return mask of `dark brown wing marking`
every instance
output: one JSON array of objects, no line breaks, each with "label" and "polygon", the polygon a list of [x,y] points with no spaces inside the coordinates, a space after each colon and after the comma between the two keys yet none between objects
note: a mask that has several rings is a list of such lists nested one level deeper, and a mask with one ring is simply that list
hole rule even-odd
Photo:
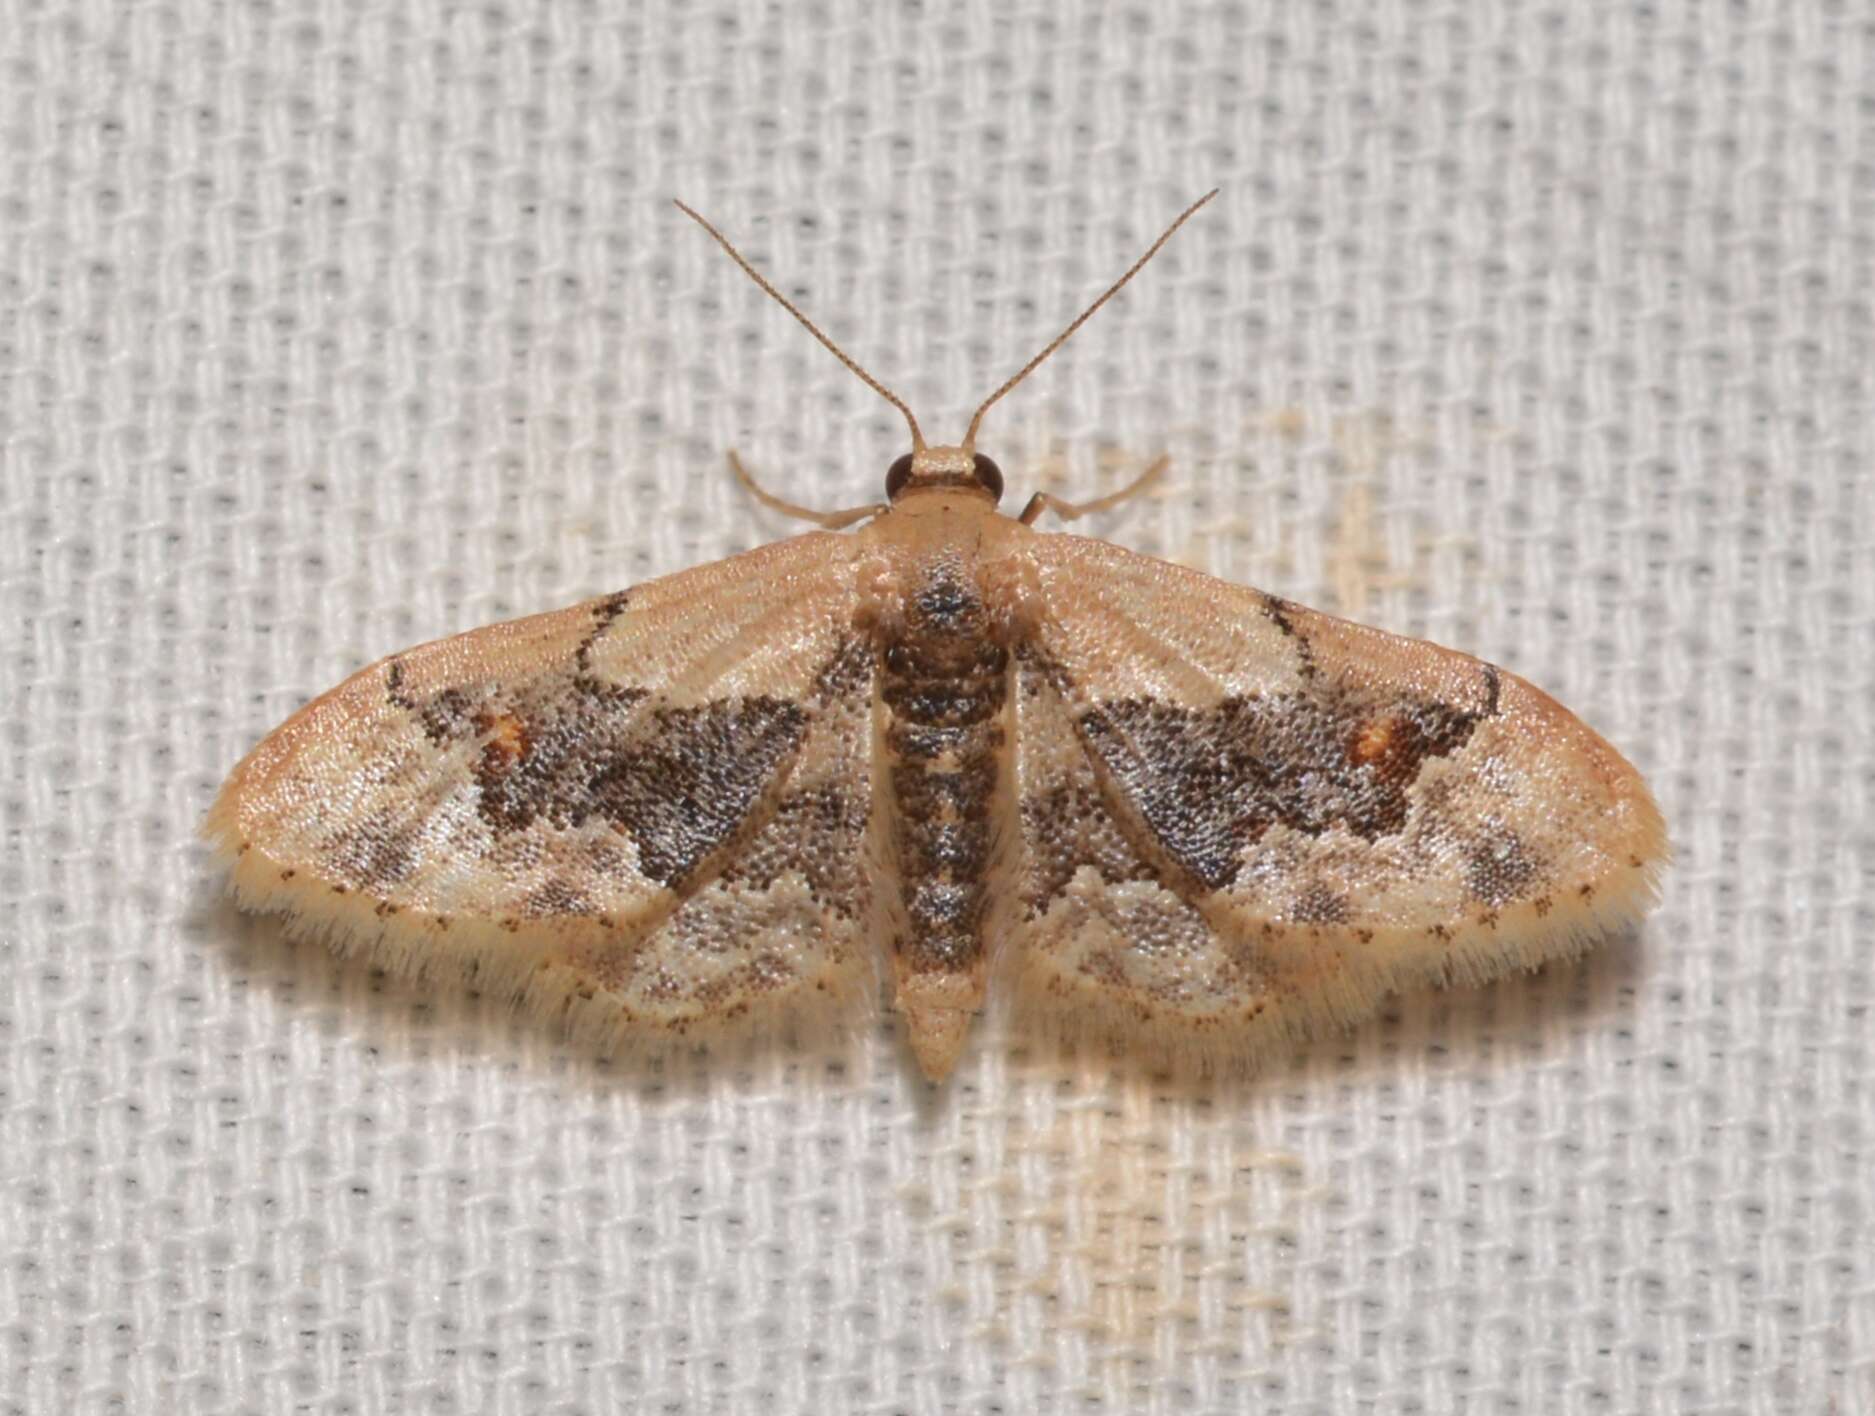
[{"label": "dark brown wing marking", "polygon": [[1297,608],[1280,597],[1261,591],[1264,611],[1273,624],[1295,645],[1297,656],[1297,672],[1304,680],[1315,677],[1317,670],[1310,640],[1296,627],[1291,611]]},{"label": "dark brown wing marking", "polygon": [[340,883],[367,890],[392,888],[407,878],[417,863],[418,833],[390,811],[378,810],[358,825],[337,832],[324,844],[330,866]]},{"label": "dark brown wing marking", "polygon": [[1237,879],[1245,849],[1278,824],[1315,837],[1338,826],[1369,842],[1402,831],[1408,815],[1408,793],[1425,762],[1457,751],[1495,707],[1495,674],[1477,711],[1406,695],[1364,694],[1350,686],[1227,698],[1213,707],[1200,709],[1142,699],[1099,702],[1079,712],[1076,726],[1105,771],[1169,857],[1209,889],[1227,887]]},{"label": "dark brown wing marking", "polygon": [[608,760],[597,753],[559,779],[573,790],[552,800],[575,822],[587,805],[628,832],[639,845],[640,869],[651,879],[677,889],[710,855],[737,837],[769,783],[781,777],[805,734],[808,718],[801,705],[763,696],[715,702],[700,708],[659,708],[639,740],[621,742]]},{"label": "dark brown wing marking", "polygon": [[480,749],[473,768],[481,815],[498,834],[526,831],[541,819],[560,829],[577,829],[596,816],[622,829],[637,843],[641,873],[658,884],[679,888],[704,860],[740,832],[765,789],[784,773],[807,729],[808,707],[762,694],[729,698],[690,708],[647,702],[647,690],[610,685],[575,671],[514,685],[491,682],[445,690],[427,700],[403,703],[437,744],[475,740]]},{"label": "dark brown wing marking", "polygon": [[1092,865],[1108,883],[1161,880],[1161,872],[1138,853],[1116,824],[1102,794],[1093,783],[1074,780],[1048,784],[1020,801],[1021,828],[1030,853],[1023,902],[1028,917],[1041,912],[1060,894],[1083,866]]},{"label": "dark brown wing marking", "polygon": [[588,673],[592,671],[591,655],[593,646],[630,603],[632,591],[623,589],[596,602],[593,612],[593,625],[576,650],[575,659],[580,671]]},{"label": "dark brown wing marking", "polygon": [[1473,841],[1467,849],[1465,879],[1469,893],[1489,906],[1501,906],[1523,898],[1542,875],[1542,866],[1515,831],[1506,825],[1498,828],[1497,835]]}]

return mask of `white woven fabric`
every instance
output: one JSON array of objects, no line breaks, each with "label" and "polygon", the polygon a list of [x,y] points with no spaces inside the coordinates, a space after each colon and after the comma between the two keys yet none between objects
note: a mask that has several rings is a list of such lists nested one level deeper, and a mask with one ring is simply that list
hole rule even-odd
[{"label": "white woven fabric", "polygon": [[[1575,1413],[1875,1410],[1870,936],[1875,872],[1875,31],[1856,4],[1473,5],[1464,0],[1221,6],[455,4],[0,0],[0,890],[0,1411],[1461,1411]],[[1485,990],[1419,996],[1245,1085],[1181,1093],[1121,1064],[1063,1064],[984,1028],[943,1094],[915,1080],[889,1024],[826,1057],[633,1073],[463,996],[389,983],[225,907],[192,832],[222,775],[261,733],[356,666],[413,642],[621,586],[786,534],[722,470],[732,445],[787,495],[830,507],[873,498],[904,430],[668,205],[699,205],[944,436],[1191,198],[1215,184],[1223,197],[988,425],[1012,492],[1105,488],[1161,449],[1176,462],[1166,495],[1093,525],[1095,534],[1502,661],[1571,704],[1650,775],[1679,855],[1650,925],[1583,964]]]}]

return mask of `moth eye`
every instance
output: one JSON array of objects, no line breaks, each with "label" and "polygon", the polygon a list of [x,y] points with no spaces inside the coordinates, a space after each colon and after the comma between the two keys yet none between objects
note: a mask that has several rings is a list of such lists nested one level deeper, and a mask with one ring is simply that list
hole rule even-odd
[{"label": "moth eye", "polygon": [[895,499],[909,481],[912,473],[913,459],[912,454],[903,454],[889,466],[885,484],[885,493],[888,501]]},{"label": "moth eye", "polygon": [[1000,500],[1004,486],[1002,473],[996,463],[991,459],[981,454],[975,454],[974,474],[979,484],[991,493],[994,499]]}]

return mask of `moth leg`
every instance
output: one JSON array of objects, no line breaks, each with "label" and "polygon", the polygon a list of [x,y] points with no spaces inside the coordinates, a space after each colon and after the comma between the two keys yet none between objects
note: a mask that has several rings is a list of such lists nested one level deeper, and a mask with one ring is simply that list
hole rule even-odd
[{"label": "moth leg", "polygon": [[1169,456],[1161,455],[1136,479],[1121,489],[1106,496],[1083,502],[1072,502],[1041,492],[1034,494],[1019,518],[1023,525],[1033,525],[1046,510],[1053,510],[1063,521],[1073,521],[1087,514],[1108,509],[1142,492],[1162,477],[1169,466]]},{"label": "moth leg", "polygon": [[737,480],[763,505],[776,512],[795,519],[804,520],[828,530],[838,530],[885,511],[883,504],[872,504],[831,512],[818,511],[781,499],[760,486],[744,468],[736,452],[732,449],[728,454],[729,465]]}]

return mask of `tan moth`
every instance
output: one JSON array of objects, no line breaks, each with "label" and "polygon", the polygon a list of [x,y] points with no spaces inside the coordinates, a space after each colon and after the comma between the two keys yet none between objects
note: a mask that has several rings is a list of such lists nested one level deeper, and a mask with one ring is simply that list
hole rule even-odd
[{"label": "tan moth", "polygon": [[983,415],[1132,277],[1209,196],[1186,210],[1125,275],[977,410],[959,446],[927,446],[908,407],[834,345],[687,206],[744,271],[907,419],[912,449],[890,465],[883,504],[825,515],[756,496],[823,529],[567,609],[461,634],[385,658],[308,705],[261,742],[231,774],[205,824],[240,901],[413,975],[452,960],[488,986],[626,1040],[694,1034],[729,1020],[862,1010],[884,981],[924,1075],[947,1077],[994,980],[1023,1012],[1205,1065],[1248,1063],[1274,1045],[1369,1014],[1389,990],[1424,981],[1478,980],[1574,953],[1645,911],[1667,855],[1662,819],[1638,773],[1596,733],[1523,679],[1466,655],[1354,624],[1096,540],[1033,529],[1045,510],[1069,519],[1119,499],[1073,505],[1039,494],[1016,519],[998,513],[1002,474],[975,446]]}]

